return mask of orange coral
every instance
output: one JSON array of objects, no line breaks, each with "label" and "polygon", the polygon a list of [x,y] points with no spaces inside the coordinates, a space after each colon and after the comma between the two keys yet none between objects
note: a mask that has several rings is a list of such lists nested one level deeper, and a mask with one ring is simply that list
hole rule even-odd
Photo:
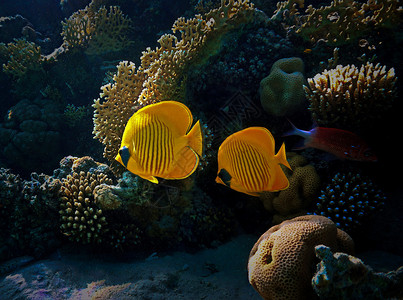
[{"label": "orange coral", "polygon": [[253,5],[247,0],[228,0],[222,2],[221,6],[204,15],[197,15],[192,19],[187,20],[180,18],[175,22],[172,29],[173,33],[180,32],[180,38],[173,34],[165,34],[158,41],[160,46],[153,50],[148,47],[141,57],[141,65],[137,69],[132,62],[121,62],[118,66],[118,71],[113,79],[114,83],[103,86],[101,96],[93,105],[95,109],[94,116],[94,136],[105,145],[104,156],[113,163],[126,122],[133,113],[137,106],[170,99],[182,100],[183,96],[181,86],[184,86],[186,79],[186,71],[192,64],[201,63],[208,57],[214,54],[219,48],[222,36],[227,32],[251,20],[254,12]]},{"label": "orange coral", "polygon": [[262,194],[260,198],[265,207],[268,211],[277,212],[273,219],[273,223],[278,223],[282,221],[286,218],[292,217],[296,215],[305,214],[304,208],[308,206],[316,194],[319,190],[320,184],[320,178],[315,169],[312,165],[309,165],[304,157],[292,152],[287,153],[287,158],[292,169],[282,168],[289,181],[290,185],[288,189],[278,192],[266,192]]},{"label": "orange coral", "polygon": [[354,247],[351,237],[337,228],[333,222],[325,217],[311,215],[309,216],[303,216],[285,221],[278,225],[272,227],[260,237],[250,252],[248,267],[249,282],[264,299],[291,300],[311,299],[313,292],[311,285],[311,280],[315,264],[314,260],[315,256],[314,251],[315,246],[322,244],[330,247],[335,251],[352,252]]}]

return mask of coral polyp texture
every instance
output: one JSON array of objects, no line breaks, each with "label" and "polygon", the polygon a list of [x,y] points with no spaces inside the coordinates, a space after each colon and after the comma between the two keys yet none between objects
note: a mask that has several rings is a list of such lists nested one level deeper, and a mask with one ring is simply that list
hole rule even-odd
[{"label": "coral polyp texture", "polygon": [[83,9],[80,9],[62,23],[63,29],[62,34],[65,44],[68,49],[85,49],[86,53],[90,55],[95,55],[122,50],[125,46],[126,48],[130,42],[127,35],[131,28],[131,20],[123,14],[119,7],[110,5],[109,9],[99,5],[98,1],[93,1]]},{"label": "coral polyp texture", "polygon": [[320,178],[316,170],[312,165],[308,164],[306,159],[302,156],[292,152],[287,152],[287,158],[292,170],[286,168],[282,168],[288,179],[290,184],[288,188],[279,192],[266,192],[261,194],[260,198],[265,208],[270,212],[274,212],[273,223],[276,224],[280,223],[286,219],[298,215],[305,214],[307,208],[317,195],[320,188]]},{"label": "coral polyp texture", "polygon": [[311,286],[315,256],[314,251],[315,246],[322,244],[326,245],[337,251],[352,253],[354,245],[352,239],[344,232],[338,229],[332,221],[327,218],[319,216],[302,216],[289,220],[285,221],[278,225],[271,227],[268,231],[263,234],[255,244],[250,253],[248,265],[248,271],[249,281],[258,293],[266,300],[272,299],[283,300],[312,299],[313,294],[313,290]]},{"label": "coral polyp texture", "polygon": [[349,232],[355,230],[361,226],[363,221],[367,220],[382,208],[386,199],[384,193],[368,178],[359,174],[347,173],[337,173],[331,180],[331,182],[322,190],[317,202],[316,207],[315,214],[327,217],[336,223],[337,227]]},{"label": "coral polyp texture", "polygon": [[317,258],[321,260],[317,266],[317,270],[312,280],[312,285],[316,293],[320,299],[333,300],[364,299],[372,299],[376,300],[387,299],[400,299],[403,295],[403,291],[400,284],[403,280],[403,266],[394,271],[385,273],[381,272],[375,272],[371,267],[366,265],[358,258],[348,254],[339,252],[333,254],[331,249],[323,245],[315,246],[315,251]]},{"label": "coral polyp texture", "polygon": [[104,174],[94,174],[82,172],[74,173],[63,180],[63,184],[61,190],[61,200],[59,213],[61,217],[61,223],[60,227],[63,234],[67,236],[70,240],[86,244],[103,242],[103,236],[107,231],[107,222],[102,210],[96,204],[93,196],[93,192],[96,187],[101,184],[111,184],[113,181]]},{"label": "coral polyp texture", "polygon": [[272,67],[269,75],[260,82],[260,97],[261,103],[265,111],[271,115],[280,116],[288,115],[296,111],[301,105],[305,98],[303,86],[305,82],[305,79],[303,74],[304,70],[304,62],[299,58],[294,57],[290,58],[284,58],[275,62]]},{"label": "coral polyp texture", "polygon": [[347,0],[333,0],[329,6],[322,6],[319,8],[315,8],[310,4],[303,15],[298,9],[304,8],[304,0],[289,0],[279,3],[272,19],[278,19],[282,18],[287,23],[287,27],[292,29],[306,40],[314,44],[321,40],[326,42],[331,45],[340,45],[349,43],[363,36],[381,28],[392,28],[401,23],[402,11],[401,5],[399,0],[391,0],[379,1],[369,0],[365,3]]},{"label": "coral polyp texture", "polygon": [[349,65],[346,66],[338,65],[335,69],[327,70],[308,79],[308,86],[305,86],[305,91],[309,101],[309,109],[312,113],[312,117],[317,124],[327,127],[334,127],[352,130],[362,130],[366,127],[381,120],[390,110],[394,101],[397,97],[396,83],[397,79],[394,68],[387,69],[387,67],[379,64],[366,63],[360,67]]},{"label": "coral polyp texture", "polygon": [[[117,72],[113,78],[114,83],[103,86],[100,96],[93,105],[95,109],[94,116],[94,134],[105,146],[104,155],[109,161],[113,162],[119,147],[125,124],[136,108],[159,101],[168,100],[184,101],[183,89],[177,87],[184,87],[186,82],[186,71],[192,64],[200,64],[219,50],[222,38],[225,33],[251,21],[254,13],[253,4],[246,0],[240,1],[223,1],[220,7],[212,10],[208,13],[203,15],[197,15],[193,18],[188,20],[181,18],[177,19],[172,28],[173,34],[165,34],[158,40],[159,46],[154,50],[148,47],[141,57],[141,65],[136,68],[134,63],[125,61],[119,63]],[[178,32],[179,37],[174,34]]]}]

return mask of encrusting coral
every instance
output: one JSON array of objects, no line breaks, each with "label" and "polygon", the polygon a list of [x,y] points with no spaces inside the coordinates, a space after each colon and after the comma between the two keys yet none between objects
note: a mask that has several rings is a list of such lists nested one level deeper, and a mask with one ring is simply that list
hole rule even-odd
[{"label": "encrusting coral", "polygon": [[380,300],[385,299],[400,299],[403,295],[403,291],[401,287],[403,282],[403,266],[394,271],[386,273],[380,272],[375,272],[371,267],[364,264],[360,259],[345,253],[338,252],[333,254],[330,248],[323,245],[315,246],[315,254],[321,261],[317,265],[317,270],[312,280],[312,285],[316,293],[320,299],[333,300],[364,299]]},{"label": "encrusting coral", "polygon": [[281,222],[285,219],[306,213],[306,209],[314,199],[320,188],[320,178],[313,165],[307,164],[307,160],[302,156],[292,152],[287,152],[287,158],[292,170],[286,168],[282,168],[288,179],[290,184],[288,188],[279,192],[265,192],[261,194],[260,198],[266,210],[276,213],[273,218],[273,223],[277,224]]},{"label": "encrusting coral", "polygon": [[248,270],[249,282],[262,297],[267,300],[271,299],[282,300],[312,299],[313,291],[310,283],[313,275],[314,259],[314,247],[318,245],[323,244],[328,246],[335,250],[352,253],[354,245],[352,239],[344,232],[338,229],[332,221],[324,217],[318,216],[302,216],[289,220],[285,221],[278,225],[271,227],[267,232],[263,234],[255,244],[250,253],[248,265]]},{"label": "encrusting coral", "polygon": [[368,178],[359,174],[347,173],[348,174],[338,173],[331,179],[331,182],[322,190],[317,202],[314,214],[327,217],[333,221],[337,227],[348,232],[356,229],[361,225],[364,220],[368,220],[375,212],[379,212],[383,205],[386,198],[381,190],[377,189],[374,183]]},{"label": "encrusting coral", "polygon": [[397,97],[396,83],[397,78],[393,67],[387,70],[386,66],[378,64],[367,63],[359,68],[353,65],[342,66],[338,65],[335,69],[327,70],[308,79],[308,86],[304,87],[308,99],[310,104],[309,109],[312,113],[312,117],[317,124],[326,127],[332,127],[350,130],[361,130],[382,120],[390,110],[394,101]]},{"label": "encrusting coral", "polygon": [[[186,83],[186,70],[193,64],[201,64],[206,59],[218,51],[224,34],[252,20],[254,11],[253,6],[248,0],[230,0],[222,2],[221,6],[203,15],[197,15],[192,19],[187,20],[183,18],[176,20],[172,28],[173,34],[165,34],[158,40],[160,46],[153,50],[148,47],[141,57],[141,64],[137,69],[132,62],[123,61],[117,66],[118,70],[113,79],[115,83],[105,85],[101,88],[102,92],[93,105],[95,109],[94,116],[94,134],[105,146],[104,155],[109,161],[113,162],[119,147],[124,128],[128,119],[139,106],[163,100],[174,100],[179,101],[183,100],[183,89],[177,89]],[[180,33],[180,38],[175,35],[176,31]]]},{"label": "encrusting coral", "polygon": [[260,97],[261,103],[265,111],[271,115],[282,116],[293,113],[298,109],[305,98],[303,87],[305,80],[303,73],[304,71],[304,65],[302,59],[295,57],[284,58],[275,62],[272,67],[269,75],[260,82]]}]

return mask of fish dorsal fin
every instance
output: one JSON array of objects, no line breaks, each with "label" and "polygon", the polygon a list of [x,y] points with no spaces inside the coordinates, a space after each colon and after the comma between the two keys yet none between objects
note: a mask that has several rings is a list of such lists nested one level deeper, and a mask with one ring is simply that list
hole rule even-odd
[{"label": "fish dorsal fin", "polygon": [[239,139],[255,147],[260,150],[264,153],[270,156],[274,156],[275,152],[275,142],[274,138],[269,130],[263,127],[250,127],[233,134],[233,138]]},{"label": "fish dorsal fin", "polygon": [[160,121],[161,121],[165,124],[172,130],[179,133],[179,135],[185,135],[189,131],[193,121],[193,118],[191,113],[187,106],[179,102],[175,101],[163,101],[158,103],[149,105],[145,107],[138,111],[140,113],[142,112],[157,115]]}]

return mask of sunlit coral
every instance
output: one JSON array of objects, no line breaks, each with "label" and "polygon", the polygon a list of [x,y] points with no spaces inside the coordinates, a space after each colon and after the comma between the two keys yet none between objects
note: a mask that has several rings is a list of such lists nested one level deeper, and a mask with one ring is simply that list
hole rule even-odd
[{"label": "sunlit coral", "polygon": [[395,85],[397,78],[393,67],[388,70],[386,67],[379,64],[368,63],[359,67],[352,65],[343,66],[339,64],[335,69],[327,70],[308,79],[308,87],[304,88],[310,104],[309,108],[315,122],[321,126],[355,130],[359,130],[383,118],[390,109],[397,96]]},{"label": "sunlit coral", "polygon": [[[132,62],[121,62],[118,66],[118,71],[113,79],[114,83],[103,86],[101,96],[94,102],[94,130],[95,138],[99,139],[105,146],[104,157],[113,162],[118,149],[125,124],[138,106],[160,101],[171,99],[183,101],[183,88],[177,88],[186,84],[186,70],[193,64],[199,64],[218,51],[222,36],[227,32],[251,20],[254,12],[253,5],[247,0],[237,1],[236,0],[223,1],[221,6],[204,15],[198,15],[191,19],[179,18],[172,27],[173,34],[165,34],[159,40],[159,46],[154,50],[148,48],[142,54],[140,67],[136,67]],[[180,37],[173,35],[178,32]]]}]

